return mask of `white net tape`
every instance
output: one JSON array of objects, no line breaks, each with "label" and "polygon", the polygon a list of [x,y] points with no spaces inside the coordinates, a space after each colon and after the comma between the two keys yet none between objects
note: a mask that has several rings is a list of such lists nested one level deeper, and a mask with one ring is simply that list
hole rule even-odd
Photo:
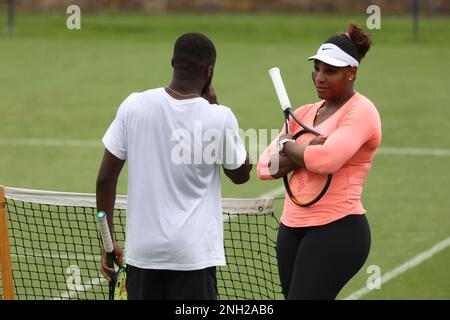
[{"label": "white net tape", "polygon": [[[28,189],[5,187],[5,197],[8,199],[43,204],[82,207],[96,207],[96,199],[95,194],[83,193],[60,192]],[[274,200],[270,198],[252,198],[248,199],[232,198],[222,198],[222,211],[231,214],[265,214],[273,211]],[[115,209],[126,209],[127,203],[127,196],[121,195],[117,195],[116,198]]]}]

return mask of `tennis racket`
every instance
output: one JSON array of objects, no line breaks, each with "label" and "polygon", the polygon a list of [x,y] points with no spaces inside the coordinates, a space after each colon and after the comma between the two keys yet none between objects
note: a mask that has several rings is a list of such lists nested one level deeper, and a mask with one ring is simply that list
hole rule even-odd
[{"label": "tennis racket", "polygon": [[[110,268],[114,268],[115,256],[113,250],[113,244],[108,225],[106,217],[106,213],[103,211],[99,211],[96,213],[96,217],[99,224],[100,234],[102,239],[103,247],[107,255],[107,266]],[[109,300],[114,300],[114,296],[117,277],[115,272],[110,272],[109,276],[110,276],[111,280],[109,284]]]},{"label": "tennis racket", "polygon": [[[286,191],[292,201],[296,204],[303,207],[307,207],[312,205],[320,200],[326,192],[331,182],[332,174],[324,175],[314,173],[309,171],[305,167],[295,170],[289,177],[284,175],[283,180]],[[306,126],[300,121],[292,110],[290,102],[283,82],[279,68],[275,67],[269,70],[269,74],[271,78],[280,102],[281,107],[284,113],[286,132],[290,133],[289,117],[291,116],[302,128],[293,135],[293,139],[300,144],[308,145],[315,137],[320,136],[320,133]]]},{"label": "tennis racket", "polygon": [[127,276],[126,271],[126,267],[124,266],[120,268],[119,268],[117,272],[115,274],[114,283],[115,281],[114,290],[114,300],[127,300],[126,281]]}]

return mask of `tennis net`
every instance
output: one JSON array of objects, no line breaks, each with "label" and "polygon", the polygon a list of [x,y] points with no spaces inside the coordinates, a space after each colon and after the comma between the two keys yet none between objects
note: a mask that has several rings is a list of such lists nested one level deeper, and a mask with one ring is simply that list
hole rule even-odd
[{"label": "tennis net", "polygon": [[[100,244],[98,226],[95,219],[96,203],[94,194],[84,194],[10,188],[0,189],[0,206],[1,218],[0,239],[3,243],[0,249],[2,276],[0,297],[20,299],[98,299],[103,300],[108,298],[108,286],[100,272]],[[274,214],[273,199],[222,199],[224,224],[224,240],[227,266],[217,268],[219,299],[281,299],[281,291],[276,264],[275,241],[278,221]],[[117,196],[115,208],[115,235],[120,245],[124,248],[126,213],[126,196]]]}]

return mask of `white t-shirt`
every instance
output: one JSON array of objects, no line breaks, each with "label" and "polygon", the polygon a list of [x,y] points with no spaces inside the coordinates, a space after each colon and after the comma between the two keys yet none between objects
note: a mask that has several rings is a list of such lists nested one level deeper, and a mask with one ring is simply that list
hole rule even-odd
[{"label": "white t-shirt", "polygon": [[125,252],[127,263],[134,266],[147,269],[194,270],[225,264],[225,258],[223,244],[223,230],[220,175],[221,165],[230,170],[238,168],[246,161],[246,151],[242,141],[238,134],[238,123],[232,111],[224,106],[211,104],[201,97],[179,101],[168,95],[163,87],[139,93],[133,93],[125,99],[119,108],[115,119],[110,126],[102,140],[106,148],[119,159],[128,160],[128,197]]}]

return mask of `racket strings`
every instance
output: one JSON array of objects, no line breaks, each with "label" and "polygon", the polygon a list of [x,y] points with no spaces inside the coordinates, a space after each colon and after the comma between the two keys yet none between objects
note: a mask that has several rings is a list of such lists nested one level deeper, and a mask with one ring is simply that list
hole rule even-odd
[{"label": "racket strings", "polygon": [[321,194],[322,190],[327,186],[328,176],[316,174],[301,169],[294,173],[290,180],[290,184],[292,193],[295,198],[302,203],[307,203],[312,201]]},{"label": "racket strings", "polygon": [[[313,204],[319,200],[327,190],[331,180],[331,175],[323,175],[311,172],[304,168],[300,168],[294,172],[289,179],[288,185],[286,185],[290,190],[289,194],[293,202],[301,206],[308,206]],[[304,129],[293,135],[293,136],[297,143],[307,145],[317,136],[315,133],[309,132]]]}]

